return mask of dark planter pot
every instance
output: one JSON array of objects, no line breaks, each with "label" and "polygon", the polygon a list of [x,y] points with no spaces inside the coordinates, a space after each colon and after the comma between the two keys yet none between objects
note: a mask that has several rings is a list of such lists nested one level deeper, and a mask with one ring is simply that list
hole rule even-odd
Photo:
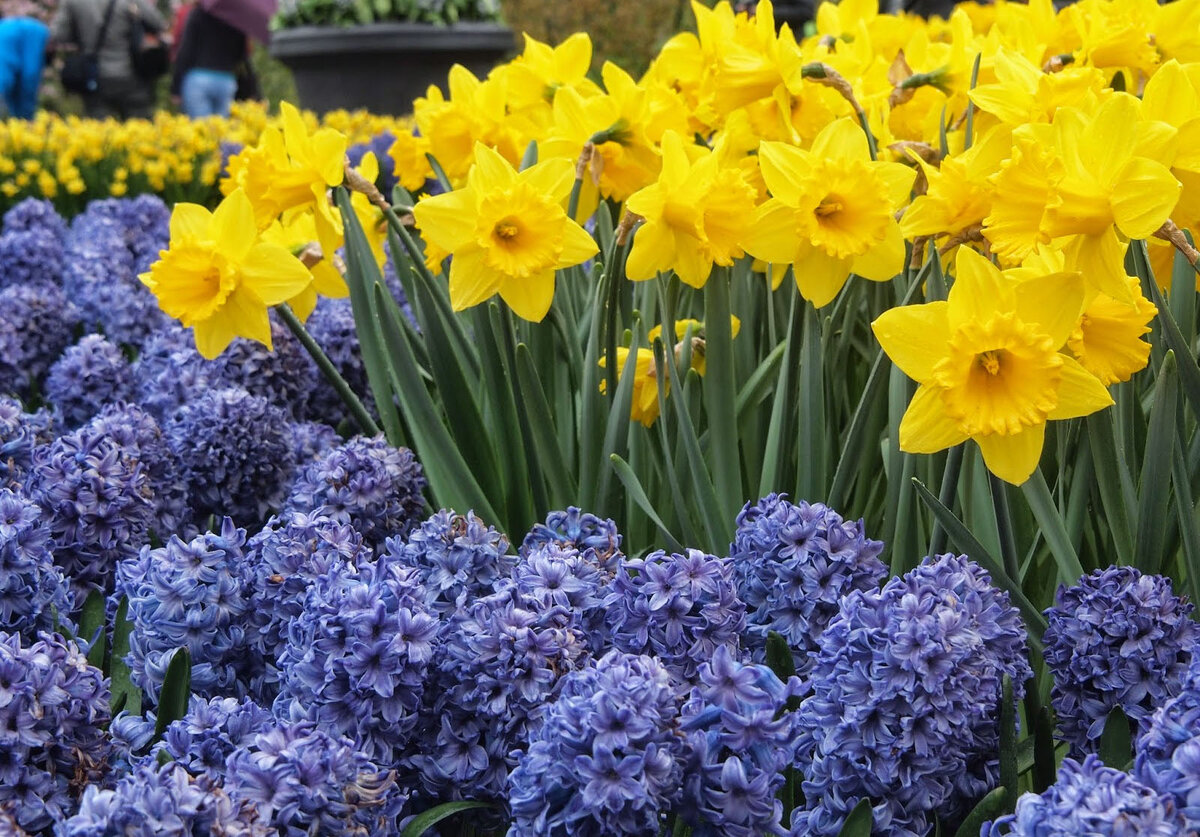
[{"label": "dark planter pot", "polygon": [[331,110],[364,108],[376,113],[399,115],[411,113],[413,99],[424,95],[430,83],[446,88],[448,70],[457,62],[482,78],[515,48],[514,32],[501,24],[465,21],[448,27],[416,23],[380,23],[346,28],[310,26],[279,30],[272,34],[270,52],[293,72],[302,106],[322,114]]}]

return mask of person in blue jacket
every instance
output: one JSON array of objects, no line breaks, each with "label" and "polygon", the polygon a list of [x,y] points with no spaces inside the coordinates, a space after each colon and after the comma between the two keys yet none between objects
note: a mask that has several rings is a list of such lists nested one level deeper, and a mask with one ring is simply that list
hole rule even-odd
[{"label": "person in blue jacket", "polygon": [[0,18],[0,94],[9,116],[24,119],[32,118],[37,108],[39,87],[45,62],[49,37],[49,27],[40,21],[26,17]]}]

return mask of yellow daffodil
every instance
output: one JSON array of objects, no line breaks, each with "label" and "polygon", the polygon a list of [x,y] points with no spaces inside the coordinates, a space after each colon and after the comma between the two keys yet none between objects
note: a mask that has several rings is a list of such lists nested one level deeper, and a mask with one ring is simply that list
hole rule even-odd
[{"label": "yellow daffodil", "polygon": [[310,209],[303,208],[287,212],[262,234],[263,241],[278,245],[301,260],[311,273],[312,282],[295,296],[286,301],[301,321],[305,321],[315,308],[319,297],[343,298],[348,296],[349,291],[342,274],[335,262],[336,254],[327,255],[322,251],[316,235],[316,222]]},{"label": "yellow daffodil", "polygon": [[662,139],[662,169],[657,182],[633,194],[626,203],[627,209],[645,219],[635,236],[626,266],[627,278],[637,281],[652,279],[660,272],[673,270],[684,283],[699,289],[706,283],[714,264],[727,266],[743,254],[740,242],[752,217],[755,194],[739,168],[721,167],[722,153],[687,143],[675,132],[669,130]]},{"label": "yellow daffodil", "polygon": [[415,135],[412,130],[402,129],[396,132],[396,137],[388,152],[393,161],[395,171],[400,185],[411,192],[416,192],[423,188],[427,180],[433,177],[432,168],[426,156],[431,150],[431,144],[427,138]]},{"label": "yellow daffodil", "polygon": [[531,321],[541,321],[549,310],[554,292],[556,270],[581,263],[596,254],[598,248],[591,236],[566,215],[564,206],[574,178],[572,161],[559,158],[548,160],[518,173],[501,155],[481,144],[475,145],[475,162],[464,188],[422,200],[413,208],[419,229],[434,246],[452,254],[449,282],[451,302],[456,311],[471,307],[498,293],[517,315]]},{"label": "yellow daffodil", "polygon": [[925,176],[927,186],[925,194],[916,197],[905,211],[900,223],[901,232],[907,238],[961,234],[973,227],[980,226],[991,208],[994,185],[988,180],[1011,150],[1011,132],[1004,126],[997,126],[962,154],[945,158],[935,167],[914,155]]},{"label": "yellow daffodil", "polygon": [[312,282],[311,274],[297,258],[281,246],[260,240],[251,203],[242,190],[234,190],[213,212],[194,204],[176,204],[170,220],[170,246],[140,279],[155,295],[164,312],[193,330],[197,349],[205,358],[216,358],[237,335],[253,339],[271,347],[271,333],[267,308],[293,298]]},{"label": "yellow daffodil", "polygon": [[896,308],[884,313],[873,324],[874,332],[891,361],[920,384],[900,424],[900,449],[913,453],[933,453],[974,438],[990,471],[1010,483],[1022,484],[1036,468],[1042,451],[1046,421],[1084,416],[1114,403],[1101,382],[1075,359],[1061,352],[1077,324],[1084,300],[1084,285],[1077,273],[1059,273],[1015,281],[974,251],[961,247],[956,260],[956,279],[946,301]]},{"label": "yellow daffodil", "polygon": [[759,207],[743,242],[747,252],[772,264],[792,264],[800,292],[817,307],[830,303],[852,273],[877,281],[889,281],[902,270],[905,248],[894,213],[907,200],[914,176],[913,170],[898,163],[871,161],[866,140],[861,128],[849,119],[840,119],[822,131],[808,151],[776,143],[762,143],[759,154],[763,175],[773,197]]}]

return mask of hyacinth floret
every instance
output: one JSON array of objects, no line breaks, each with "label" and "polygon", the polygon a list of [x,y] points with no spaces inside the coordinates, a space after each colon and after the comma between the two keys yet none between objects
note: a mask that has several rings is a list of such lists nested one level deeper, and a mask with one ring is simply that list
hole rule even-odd
[{"label": "hyacinth floret", "polygon": [[382,559],[413,570],[419,580],[428,605],[438,614],[449,614],[461,611],[473,601],[496,591],[498,583],[510,576],[516,558],[508,553],[508,541],[502,533],[486,524],[472,512],[462,515],[443,509],[420,524],[407,538],[395,537],[387,539],[381,550]]},{"label": "hyacinth floret", "polygon": [[179,458],[196,520],[203,520],[209,515],[229,515],[242,525],[257,526],[281,505],[287,490],[287,479],[292,470],[291,445],[288,436],[290,424],[284,412],[266,399],[239,388],[227,388],[205,392],[184,406],[169,420],[165,429],[170,447]]},{"label": "hyacinth floret", "polygon": [[300,342],[283,326],[272,320],[271,325],[272,349],[257,341],[237,337],[213,363],[218,377],[229,386],[241,387],[253,395],[264,397],[292,418],[304,418],[307,414],[309,400],[319,384],[316,366]]},{"label": "hyacinth floret", "polygon": [[135,393],[130,365],[119,348],[98,334],[85,335],[77,344],[68,348],[50,368],[44,387],[47,401],[54,406],[56,416],[63,427],[72,430],[87,422],[105,406],[132,399]]},{"label": "hyacinth floret", "polygon": [[799,693],[801,686],[797,677],[785,684],[766,665],[745,663],[736,660],[727,646],[718,648],[712,660],[699,668],[699,682],[682,711],[682,727],[687,733],[688,757],[684,772],[684,795],[679,809],[688,821],[695,837],[755,837],[787,834],[782,824],[783,806],[776,796],[784,782],[784,771],[794,762],[796,746],[796,714],[787,710],[788,699]]},{"label": "hyacinth floret", "polygon": [[306,593],[315,580],[339,564],[355,565],[372,560],[372,552],[353,527],[321,515],[294,512],[275,517],[249,543],[241,570],[250,587],[250,617],[253,623],[251,642],[265,662],[265,682],[258,685],[259,696],[264,700],[272,699],[278,676],[276,661],[286,646],[289,623],[303,615]]},{"label": "hyacinth floret", "polygon": [[200,534],[187,543],[175,535],[160,549],[143,548],[138,557],[122,562],[117,571],[117,593],[128,598],[128,617],[134,626],[128,659],[133,682],[152,698],[159,693],[168,665],[179,648],[187,648],[191,655],[191,692],[203,697],[244,694],[251,679],[259,675],[260,662],[251,650],[250,621],[250,588],[242,574],[243,549],[247,534],[228,517],[223,519],[219,531]]},{"label": "hyacinth floret", "polygon": [[589,549],[595,550],[603,568],[611,574],[615,572],[620,560],[621,536],[614,521],[583,512],[580,508],[572,506],[564,510],[553,511],[548,514],[544,523],[536,524],[526,536],[519,550],[522,555],[530,553],[541,545],[552,543],[582,551]]},{"label": "hyacinth floret", "polygon": [[415,571],[395,564],[339,561],[326,573],[317,578],[307,592],[302,613],[288,624],[288,642],[279,657],[280,693],[275,705],[276,716],[294,721],[310,720],[331,734],[347,736],[375,763],[387,769],[395,766],[417,723],[427,672],[434,660],[439,625],[436,615],[426,606]]},{"label": "hyacinth floret", "polygon": [[393,771],[378,769],[348,738],[331,736],[311,722],[269,725],[229,755],[225,767],[225,787],[233,799],[249,804],[284,837],[304,837],[317,834],[397,834],[397,822],[408,795],[396,785]]},{"label": "hyacinth floret", "polygon": [[137,404],[153,415],[161,423],[165,423],[178,409],[204,391],[224,385],[217,366],[204,359],[196,349],[189,331],[172,322],[148,336],[133,364],[133,375],[137,392]]},{"label": "hyacinth floret", "polygon": [[417,523],[423,507],[423,493],[426,483],[421,467],[409,449],[392,447],[383,437],[355,437],[330,451],[323,457],[299,471],[287,500],[286,511],[319,512],[353,526],[373,549],[390,536],[407,534]]},{"label": "hyacinth floret", "polygon": [[156,837],[164,834],[187,835],[221,835],[225,837],[272,837],[278,833],[260,816],[252,803],[232,800],[226,791],[206,775],[192,776],[180,765],[169,762],[163,766],[151,761],[138,766],[118,780],[112,789],[103,789],[97,785],[88,786],[81,801],[78,812],[55,830],[58,837]]},{"label": "hyacinth floret", "polygon": [[730,553],[734,568],[738,594],[747,606],[745,644],[757,662],[764,662],[767,635],[774,631],[783,636],[792,650],[797,671],[802,675],[811,667],[810,654],[816,651],[818,638],[830,620],[838,613],[840,599],[851,591],[876,589],[887,575],[887,569],[878,558],[884,543],[865,537],[862,521],[846,521],[835,511],[820,503],[790,503],[784,495],[770,494],[755,503],[748,503],[738,515],[736,532]]},{"label": "hyacinth floret", "polygon": [[126,454],[136,457],[148,473],[154,496],[155,512],[154,532],[162,539],[180,531],[190,516],[188,489],[182,473],[182,466],[160,426],[150,414],[134,404],[119,403],[103,408],[88,425],[96,432],[113,438]]},{"label": "hyacinth floret", "polygon": [[70,617],[74,604],[74,594],[54,562],[50,546],[50,532],[41,519],[41,510],[22,495],[7,489],[0,489],[0,631],[20,634],[29,642],[41,632],[54,630],[58,624],[70,625]]},{"label": "hyacinth floret", "polygon": [[274,724],[269,710],[246,698],[218,697],[206,699],[194,695],[189,700],[188,711],[184,716],[168,725],[162,736],[161,750],[173,761],[184,767],[193,775],[207,774],[217,781],[223,781],[226,774],[226,762],[235,751],[252,745],[256,736]]},{"label": "hyacinth floret", "polygon": [[321,422],[302,421],[293,423],[291,429],[292,455],[298,472],[324,456],[343,442],[334,428]]},{"label": "hyacinth floret", "polygon": [[93,421],[35,450],[32,465],[25,482],[25,494],[42,509],[52,535],[55,559],[73,585],[80,603],[89,589],[109,590],[116,562],[135,555],[146,542],[157,515],[151,471],[143,464],[136,449],[130,450]]},{"label": "hyacinth floret", "polygon": [[90,665],[76,643],[54,633],[43,633],[36,641],[24,642],[19,634],[0,631],[0,698],[0,729],[6,730],[0,753],[0,806],[8,809],[22,829],[34,834],[73,814],[83,786],[104,776],[110,748],[104,730],[109,720],[109,686],[100,670]]},{"label": "hyacinth floret", "polygon": [[592,548],[583,550],[549,541],[522,553],[512,571],[512,579],[520,593],[537,603],[542,608],[558,607],[565,609],[587,638],[593,653],[599,653],[611,644],[605,624],[605,600],[608,594],[612,576],[598,568],[605,563]]},{"label": "hyacinth floret", "polygon": [[1007,595],[991,585],[989,575],[965,557],[948,554],[925,559],[919,567],[888,582],[881,590],[851,591],[822,635],[806,685],[811,691],[798,709],[799,738],[796,765],[802,771],[805,802],[792,814],[791,835],[835,835],[859,800],[870,799],[877,831],[894,835],[925,835],[936,812],[956,817],[958,803],[979,798],[998,782],[998,708],[1004,675],[1010,676],[1018,699],[1031,672],[1026,657],[1025,630]]},{"label": "hyacinth floret", "polygon": [[1175,595],[1169,579],[1125,566],[1096,570],[1071,587],[1059,586],[1055,606],[1048,609],[1044,656],[1053,676],[1052,703],[1057,715],[1059,731],[1076,755],[1095,751],[1110,712],[1117,707],[1143,732],[1152,712],[1181,691],[1200,630],[1190,616],[1193,605]]},{"label": "hyacinth floret", "polygon": [[1173,799],[1185,818],[1189,829],[1200,834],[1200,683],[1199,672],[1194,666],[1182,691],[1153,713],[1136,743],[1134,775],[1140,782]]},{"label": "hyacinth floret", "polygon": [[29,393],[53,363],[71,342],[78,315],[75,307],[59,286],[43,282],[5,286],[0,289],[0,379],[6,382],[5,387],[15,394],[22,395]]},{"label": "hyacinth floret", "polygon": [[1016,811],[982,827],[982,837],[1078,837],[1190,837],[1196,833],[1185,826],[1184,819],[1170,796],[1161,794],[1124,772],[1104,765],[1096,755],[1088,754],[1082,762],[1066,757],[1059,768],[1056,782],[1042,794],[1025,793],[1017,800]]},{"label": "hyacinth floret", "polygon": [[26,413],[20,401],[12,397],[0,395],[0,486],[16,487],[22,484],[31,465],[33,451],[37,446],[50,443],[55,437],[53,426],[53,417],[47,410],[39,410],[34,413]]},{"label": "hyacinth floret", "polygon": [[684,755],[683,741],[677,730],[678,714],[671,674],[654,658],[612,650],[591,666],[565,675],[557,699],[546,707],[543,725],[534,735],[527,750],[521,753],[509,779],[509,801],[513,816],[508,837],[605,837],[616,834],[658,834],[662,818],[678,796]]},{"label": "hyacinth floret", "polygon": [[60,241],[65,238],[68,230],[67,223],[57,211],[51,201],[32,197],[21,200],[3,214],[2,228],[5,233],[36,230],[46,230]]},{"label": "hyacinth floret", "polygon": [[[414,760],[431,795],[496,799],[502,797],[507,774],[515,763],[514,751],[523,748],[562,676],[580,667],[590,658],[588,640],[567,609],[554,605],[547,607],[525,596],[511,584],[497,593],[478,599],[442,629],[442,646],[438,654],[438,693],[433,712],[437,741],[427,742]],[[474,732],[471,746],[462,746]]]},{"label": "hyacinth floret", "polygon": [[669,554],[662,550],[651,552],[643,558],[623,561],[605,601],[607,626],[615,647],[626,652],[652,654],[668,668],[681,684],[695,682],[700,665],[710,660],[719,647],[726,646],[736,651],[745,628],[745,607],[736,594],[731,561],[688,548],[683,554]]},{"label": "hyacinth floret", "polygon": [[6,286],[35,283],[57,284],[61,282],[63,270],[64,250],[62,240],[51,230],[42,227],[17,231],[6,231],[0,235],[0,286]]}]

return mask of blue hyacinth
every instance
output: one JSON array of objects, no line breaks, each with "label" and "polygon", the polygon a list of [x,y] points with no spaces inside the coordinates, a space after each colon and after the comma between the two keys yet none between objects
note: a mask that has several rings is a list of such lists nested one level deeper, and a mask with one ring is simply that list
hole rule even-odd
[{"label": "blue hyacinth", "polygon": [[558,697],[546,707],[543,724],[509,776],[509,801],[513,816],[508,837],[602,837],[659,833],[663,816],[669,811],[680,790],[684,749],[676,727],[678,720],[674,686],[667,670],[654,658],[611,651],[590,667],[568,674],[561,683]]},{"label": "blue hyacinth", "polygon": [[888,572],[878,557],[884,544],[864,536],[862,521],[844,521],[837,512],[819,503],[790,503],[784,495],[770,494],[754,504],[748,503],[737,517],[737,527],[730,554],[734,567],[738,594],[747,607],[747,627],[744,643],[757,662],[764,662],[767,633],[778,632],[789,643],[798,673],[805,674],[811,666],[810,654],[816,651],[818,638],[838,610],[840,599],[854,590],[875,590]]},{"label": "blue hyacinth", "polygon": [[0,288],[0,378],[9,392],[22,396],[31,392],[51,365],[71,342],[78,315],[74,306],[58,285],[39,283],[11,285]]},{"label": "blue hyacinth", "polygon": [[1094,755],[1089,755],[1080,763],[1068,757],[1059,767],[1057,781],[1041,795],[1026,793],[1018,799],[1015,813],[985,824],[981,830],[982,837],[1155,837],[1191,837],[1195,832],[1188,829],[1172,798],[1158,793],[1125,773],[1106,766]]},{"label": "blue hyacinth", "polygon": [[324,456],[342,443],[342,439],[334,428],[324,423],[302,421],[293,423],[291,427],[292,453],[297,474]]},{"label": "blue hyacinth", "polygon": [[6,231],[0,235],[0,286],[6,286],[37,283],[59,284],[62,280],[64,252],[62,240],[51,230],[44,227],[17,231]]},{"label": "blue hyacinth", "polygon": [[1142,573],[1131,567],[1110,567],[1086,575],[1074,587],[1059,586],[1055,606],[1046,611],[1048,626],[1045,636],[1044,656],[1053,677],[1052,703],[1057,715],[1059,731],[1076,755],[1095,751],[1109,714],[1117,706],[1142,731],[1152,712],[1181,690],[1200,630],[1190,616],[1193,605],[1174,595],[1170,579]]},{"label": "blue hyacinth", "polygon": [[318,384],[318,372],[310,356],[301,344],[284,326],[271,321],[272,349],[257,341],[244,338],[235,338],[229,346],[213,363],[217,376],[229,386],[241,387],[252,394],[265,398],[292,418],[304,418],[307,414],[308,402]]},{"label": "blue hyacinth", "polygon": [[20,494],[0,488],[0,631],[19,634],[29,642],[41,632],[55,630],[59,624],[71,626],[70,616],[74,605],[74,595],[59,569],[55,566],[50,548],[50,532],[41,519],[41,509]]},{"label": "blue hyacinth", "polygon": [[929,559],[902,577],[892,579],[880,590],[850,592],[818,641],[817,653],[806,685],[812,690],[797,710],[800,733],[797,766],[803,773],[804,804],[794,812],[791,835],[837,835],[847,815],[863,798],[872,801],[876,832],[891,835],[925,835],[936,812],[957,816],[959,803],[979,798],[998,782],[998,708],[1004,675],[1011,677],[1018,699],[1031,672],[1026,657],[1025,630],[1007,595],[993,587],[987,574],[967,558],[948,554]]},{"label": "blue hyacinth", "polygon": [[384,438],[356,437],[330,451],[323,457],[298,472],[286,505],[286,511],[318,512],[353,526],[370,546],[375,547],[391,536],[407,534],[417,522],[423,507],[423,493],[426,483],[421,467],[409,449],[392,447]]},{"label": "blue hyacinth", "polygon": [[438,630],[438,618],[426,607],[414,571],[394,564],[362,562],[354,565],[341,561],[314,581],[307,594],[302,613],[288,624],[288,641],[278,660],[281,682],[275,711],[282,719],[312,721],[331,734],[348,736],[375,763],[388,769],[397,763],[417,723],[428,670],[434,660]]},{"label": "blue hyacinth", "polygon": [[237,528],[230,518],[224,518],[219,531],[202,534],[188,542],[173,536],[163,548],[144,548],[136,558],[121,562],[117,574],[116,594],[128,597],[128,618],[134,625],[128,660],[133,681],[152,699],[157,697],[171,659],[180,648],[186,647],[191,655],[191,690],[199,696],[210,697],[244,694],[251,680],[260,674],[260,662],[252,650],[250,590],[241,572],[246,532]]},{"label": "blue hyacinth", "polygon": [[46,400],[54,407],[56,416],[63,427],[72,430],[87,422],[105,406],[119,402],[131,400],[135,394],[130,365],[119,348],[99,335],[85,335],[77,344],[68,348],[50,368],[44,387]]},{"label": "blue hyacinth", "polygon": [[573,506],[563,510],[549,512],[544,523],[536,524],[526,536],[519,550],[521,554],[528,554],[544,544],[555,544],[581,551],[593,549],[601,567],[610,573],[615,573],[620,560],[621,536],[614,521],[607,519],[602,519]]},{"label": "blue hyacinth", "polygon": [[25,483],[25,494],[41,507],[52,536],[55,559],[78,593],[80,604],[90,589],[110,590],[111,577],[118,561],[135,555],[146,542],[156,520],[157,510],[151,473],[143,464],[136,449],[131,450],[94,421],[35,450],[32,464]]},{"label": "blue hyacinth", "polygon": [[152,755],[157,758],[159,749],[174,762],[184,767],[192,776],[206,774],[217,781],[223,781],[227,771],[226,764],[230,756],[240,749],[250,747],[259,733],[272,727],[274,723],[271,712],[251,700],[228,697],[216,697],[205,699],[194,695],[190,698],[187,714],[167,726],[162,735],[162,742]]},{"label": "blue hyacinth", "polygon": [[[350,299],[322,298],[306,323],[306,327],[352,390],[360,396],[371,413],[375,412],[374,401],[363,361]],[[335,427],[344,419],[354,422],[341,398],[324,376],[320,376],[308,398],[308,417]]]},{"label": "blue hyacinth", "polygon": [[133,372],[139,406],[151,413],[161,423],[166,423],[178,409],[207,390],[222,387],[224,383],[217,365],[203,358],[196,349],[190,331],[181,327],[176,323],[171,323],[149,335],[133,365]]},{"label": "blue hyacinth", "polygon": [[625,652],[652,654],[664,664],[681,685],[695,682],[700,665],[712,659],[718,648],[724,646],[736,651],[745,628],[745,607],[735,593],[732,562],[689,548],[684,554],[669,554],[661,550],[650,553],[645,558],[624,561],[605,601],[607,627],[615,647]]},{"label": "blue hyacinth", "polygon": [[283,411],[264,398],[252,395],[238,387],[205,392],[184,406],[169,420],[165,429],[170,446],[179,458],[184,479],[188,487],[193,513],[199,521],[210,515],[229,515],[242,525],[256,527],[281,506],[287,490],[287,480],[292,470],[292,451],[288,436],[290,423]]},{"label": "blue hyacinth", "polygon": [[264,702],[274,699],[278,680],[277,660],[286,646],[289,624],[304,613],[305,596],[315,580],[340,564],[356,565],[372,559],[372,552],[352,527],[320,515],[289,513],[273,519],[249,543],[242,569],[250,588],[250,614],[255,628],[250,642],[265,661],[264,682],[256,685],[256,693]]},{"label": "blue hyacinth", "polygon": [[766,665],[739,663],[725,646],[718,648],[711,663],[700,666],[699,683],[683,710],[682,728],[687,732],[688,758],[684,775],[684,795],[678,809],[692,827],[695,837],[756,837],[787,834],[782,825],[783,806],[776,797],[784,782],[784,772],[794,761],[797,742],[796,715],[787,710],[787,701],[801,690],[798,678],[785,685]]},{"label": "blue hyacinth", "polygon": [[411,569],[420,581],[426,604],[441,615],[458,612],[473,601],[495,591],[498,582],[508,577],[516,560],[508,552],[508,542],[502,533],[486,524],[470,511],[464,516],[442,509],[422,523],[406,539],[398,537],[388,538],[381,551],[383,560]]},{"label": "blue hyacinth", "polygon": [[540,545],[521,555],[512,571],[512,579],[519,591],[543,608],[560,607],[570,614],[573,624],[582,631],[594,653],[599,654],[611,647],[613,641],[605,624],[606,613],[605,602],[614,575],[603,568],[610,562],[593,548],[580,549],[551,542]]},{"label": "blue hyacinth", "polygon": [[26,832],[37,833],[73,814],[84,785],[103,776],[109,748],[104,729],[109,719],[110,689],[101,671],[90,665],[75,642],[48,632],[35,641],[25,643],[19,634],[0,632],[0,730],[4,730],[0,752],[0,808],[7,809]]},{"label": "blue hyacinth", "polygon": [[3,214],[2,227],[4,233],[37,230],[46,230],[59,240],[64,239],[68,230],[67,223],[58,213],[51,201],[32,197],[21,200]]},{"label": "blue hyacinth", "polygon": [[53,417],[48,411],[40,410],[34,413],[26,413],[20,401],[11,397],[0,395],[0,487],[16,487],[22,485],[31,465],[33,451],[37,446],[47,444],[55,438],[53,430]]},{"label": "blue hyacinth", "polygon": [[208,776],[193,777],[179,764],[146,762],[118,780],[112,789],[104,789],[97,785],[87,786],[77,813],[56,829],[56,837],[157,837],[164,834],[181,835],[221,835],[225,837],[269,837],[278,834],[258,813],[252,803],[235,801]]},{"label": "blue hyacinth", "polygon": [[1185,818],[1189,829],[1200,833],[1200,671],[1194,666],[1179,694],[1165,703],[1151,716],[1143,734],[1137,739],[1134,775],[1140,782],[1173,799]]}]

